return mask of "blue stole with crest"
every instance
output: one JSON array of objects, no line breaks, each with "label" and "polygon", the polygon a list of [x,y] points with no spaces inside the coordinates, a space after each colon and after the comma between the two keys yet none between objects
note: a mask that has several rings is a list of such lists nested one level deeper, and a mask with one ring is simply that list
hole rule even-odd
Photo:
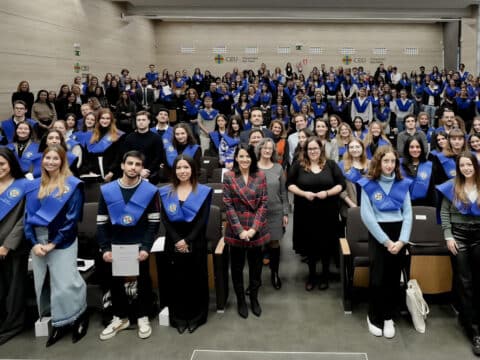
[{"label": "blue stole with crest", "polygon": [[359,113],[364,113],[367,109],[368,105],[370,104],[370,100],[368,98],[364,98],[364,100],[362,104],[361,105],[358,97],[356,97],[353,101],[353,103],[356,109]]},{"label": "blue stole with crest", "polygon": [[348,149],[348,145],[343,145],[345,146],[339,146],[338,149],[339,158],[341,159],[345,153]]},{"label": "blue stole with crest", "polygon": [[210,112],[207,112],[206,109],[203,109],[199,111],[199,113],[202,119],[207,121],[211,121],[215,119],[215,117],[219,114],[218,110],[212,108]]},{"label": "blue stole with crest", "polygon": [[352,166],[350,168],[348,171],[345,171],[344,165],[344,161],[343,160],[338,163],[338,165],[346,179],[353,183],[357,183],[363,176],[362,172],[358,169]]},{"label": "blue stole with crest", "polygon": [[11,143],[7,145],[7,149],[8,148],[13,151],[18,161],[23,172],[28,172],[30,169],[32,165],[32,161],[34,160],[35,156],[38,152],[39,143],[30,142],[26,147],[23,152],[21,158],[17,152],[17,148],[14,143]]},{"label": "blue stole with crest", "polygon": [[163,208],[170,222],[191,222],[196,216],[206,199],[210,204],[212,193],[212,189],[209,187],[201,184],[197,184],[197,188],[189,194],[181,206],[180,202],[176,193],[172,191],[171,185],[164,186],[159,189],[159,192]]},{"label": "blue stole with crest", "polygon": [[312,102],[312,107],[315,117],[315,118],[323,116],[327,108],[327,104],[324,102],[322,102],[319,104],[315,102]]},{"label": "blue stole with crest", "polygon": [[132,196],[127,203],[125,203],[118,180],[101,186],[101,192],[107,206],[112,225],[129,226],[135,226],[144,213],[158,189],[153,185],[146,181],[142,180]]},{"label": "blue stole with crest", "polygon": [[408,111],[410,107],[413,103],[410,99],[406,99],[405,103],[403,103],[402,99],[396,99],[396,103],[399,110],[403,112],[407,112]]},{"label": "blue stole with crest", "polygon": [[390,108],[386,106],[382,109],[379,106],[376,110],[376,116],[379,121],[383,123],[387,120],[391,112]]},{"label": "blue stole with crest", "polygon": [[[89,143],[87,146],[87,150],[91,153],[103,153],[115,142],[112,139],[110,134],[105,134],[100,140],[95,143]],[[117,135],[118,135],[117,140],[123,135],[123,132],[119,131],[118,130]]]},{"label": "blue stole with crest", "polygon": [[[168,165],[171,167],[173,166],[173,163],[175,159],[179,154],[178,155],[177,149],[175,149],[173,145],[170,144],[165,148],[166,152],[166,156]],[[189,145],[183,150],[182,154],[189,156],[193,158],[196,152],[199,147],[199,145],[195,144],[193,145]]]},{"label": "blue stole with crest", "polygon": [[191,116],[197,116],[198,114],[201,103],[201,101],[197,99],[192,105],[192,102],[188,99],[184,101],[185,109],[186,109],[186,113]]},{"label": "blue stole with crest", "polygon": [[357,182],[366,192],[373,206],[380,211],[394,211],[402,209],[405,198],[410,186],[411,180],[406,179],[394,181],[389,193],[387,195],[377,181],[365,178],[361,178]]},{"label": "blue stole with crest", "polygon": [[[421,199],[426,197],[428,190],[432,173],[432,162],[430,161],[420,162],[417,169],[417,176],[415,177],[408,176],[405,171],[403,165],[400,167],[401,172],[404,177],[410,179],[412,182],[410,186],[410,192],[411,200]],[[403,164],[403,158],[399,160]]]},{"label": "blue stole with crest", "polygon": [[222,137],[223,137],[218,131],[214,131],[209,133],[211,139],[214,145],[217,150],[219,149],[220,142]]},{"label": "blue stole with crest", "polygon": [[[162,136],[162,139],[163,145],[165,149],[172,143],[173,139],[173,127],[169,126],[168,126],[161,136]],[[160,134],[157,132],[159,131],[156,127],[152,127],[151,129],[150,127],[150,131],[156,134]]]},{"label": "blue stole with crest", "polygon": [[455,158],[449,157],[448,157],[442,152],[438,152],[436,155],[439,160],[446,175],[449,179],[450,179],[456,176],[456,171]]},{"label": "blue stole with crest", "polygon": [[25,194],[24,189],[25,191],[25,183],[29,180],[23,179],[17,179],[13,181],[13,182],[0,196],[0,221],[4,219],[17,205],[23,198]]},{"label": "blue stole with crest", "polygon": [[480,209],[476,201],[472,203],[472,202],[465,204],[459,201],[454,201],[454,181],[453,179],[441,184],[436,186],[437,190],[452,203],[459,212],[463,215],[480,216]]},{"label": "blue stole with crest", "polygon": [[34,179],[36,180],[26,182],[26,208],[28,223],[35,226],[47,227],[52,222],[68,201],[69,201],[75,190],[83,182],[74,176],[69,176],[66,180],[65,192],[58,197],[58,188],[51,194],[42,199],[38,199],[38,191],[40,187],[40,179]]}]

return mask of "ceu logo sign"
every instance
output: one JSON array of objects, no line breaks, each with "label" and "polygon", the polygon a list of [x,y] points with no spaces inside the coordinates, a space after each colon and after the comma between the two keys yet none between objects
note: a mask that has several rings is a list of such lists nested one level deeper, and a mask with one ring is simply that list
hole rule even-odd
[{"label": "ceu logo sign", "polygon": [[383,194],[379,192],[376,192],[374,195],[374,199],[377,201],[381,201],[383,198]]},{"label": "ceu logo sign", "polygon": [[343,57],[342,60],[343,64],[348,65],[352,63],[352,57],[351,57],[348,55],[347,55]]},{"label": "ceu logo sign", "polygon": [[218,54],[214,57],[214,61],[218,64],[222,64],[223,63],[225,59],[222,55]]}]

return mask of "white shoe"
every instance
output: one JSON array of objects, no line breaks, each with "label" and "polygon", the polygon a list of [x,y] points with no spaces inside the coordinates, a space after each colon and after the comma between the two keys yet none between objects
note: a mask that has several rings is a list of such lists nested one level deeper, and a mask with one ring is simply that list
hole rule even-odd
[{"label": "white shoe", "polygon": [[118,332],[127,328],[130,326],[130,322],[129,322],[128,318],[126,318],[122,319],[116,316],[114,316],[109,325],[104,329],[100,335],[100,339],[103,340],[107,340],[113,338],[117,333]]},{"label": "white shoe", "polygon": [[367,319],[368,329],[371,334],[377,337],[381,337],[382,335],[382,329],[372,324],[371,323],[368,316],[367,315]]},{"label": "white shoe", "polygon": [[386,338],[390,339],[394,337],[395,335],[395,329],[393,320],[386,320],[384,321],[383,336]]},{"label": "white shoe", "polygon": [[137,322],[138,326],[138,334],[139,338],[144,339],[149,338],[152,332],[152,330],[150,324],[149,319],[146,315],[145,317],[138,318]]}]

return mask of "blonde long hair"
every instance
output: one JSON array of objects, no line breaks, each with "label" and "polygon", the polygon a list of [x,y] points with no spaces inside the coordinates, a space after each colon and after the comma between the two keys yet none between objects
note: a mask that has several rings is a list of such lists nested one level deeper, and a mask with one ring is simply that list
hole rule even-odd
[{"label": "blonde long hair", "polygon": [[[61,146],[55,145],[51,145],[46,148],[43,153],[42,157],[41,180],[38,196],[39,199],[42,199],[52,194],[57,188],[58,190],[56,197],[61,197],[64,193],[66,189],[66,181],[67,177],[72,176],[72,174],[69,168],[66,152]],[[59,156],[61,160],[61,165],[59,171],[58,177],[53,180],[48,172],[44,169],[43,165],[43,161],[46,155],[51,151],[56,152]]]}]

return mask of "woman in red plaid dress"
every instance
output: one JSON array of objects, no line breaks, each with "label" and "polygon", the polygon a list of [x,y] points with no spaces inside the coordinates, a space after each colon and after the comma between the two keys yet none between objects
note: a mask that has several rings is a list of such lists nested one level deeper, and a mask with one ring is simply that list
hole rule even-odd
[{"label": "woman in red plaid dress", "polygon": [[248,318],[248,309],[245,298],[243,279],[243,269],[247,258],[249,270],[249,283],[251,308],[254,315],[261,316],[261,309],[258,299],[258,291],[261,282],[262,260],[262,247],[270,238],[267,222],[267,196],[266,179],[264,173],[258,170],[254,149],[246,144],[241,144],[235,150],[233,171],[224,174],[224,201],[226,208],[227,225],[225,235],[225,242],[230,245],[232,282],[237,298],[238,314],[244,318]]}]

